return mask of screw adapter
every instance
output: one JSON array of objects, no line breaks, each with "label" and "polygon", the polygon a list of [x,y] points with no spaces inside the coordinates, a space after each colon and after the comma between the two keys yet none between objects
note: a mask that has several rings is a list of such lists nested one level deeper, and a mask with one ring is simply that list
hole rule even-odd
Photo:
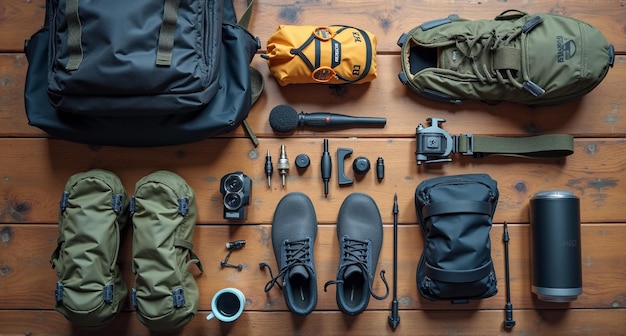
[{"label": "screw adapter", "polygon": [[288,173],[290,166],[289,161],[286,154],[285,145],[281,145],[281,150],[277,165],[277,168],[282,179],[282,184],[283,188],[285,186],[285,182],[286,176]]}]

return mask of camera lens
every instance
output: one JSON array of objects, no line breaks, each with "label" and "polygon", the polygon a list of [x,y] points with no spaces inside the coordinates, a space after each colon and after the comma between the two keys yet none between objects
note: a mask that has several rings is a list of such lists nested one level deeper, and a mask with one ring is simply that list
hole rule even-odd
[{"label": "camera lens", "polygon": [[243,200],[240,194],[238,193],[227,193],[224,198],[224,205],[227,209],[232,210],[236,210],[238,209],[242,206]]},{"label": "camera lens", "polygon": [[235,175],[229,175],[224,182],[224,189],[228,192],[237,192],[242,190],[244,182],[241,176]]}]

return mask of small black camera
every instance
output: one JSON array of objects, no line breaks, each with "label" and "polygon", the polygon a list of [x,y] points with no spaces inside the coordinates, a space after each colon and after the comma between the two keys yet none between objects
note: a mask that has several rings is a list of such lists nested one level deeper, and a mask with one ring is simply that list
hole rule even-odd
[{"label": "small black camera", "polygon": [[224,209],[223,218],[233,220],[242,220],[246,219],[246,211],[245,206],[249,204],[251,188],[252,183],[250,178],[242,172],[239,171],[227,174],[222,177],[220,183],[220,192],[223,196],[223,201]]}]

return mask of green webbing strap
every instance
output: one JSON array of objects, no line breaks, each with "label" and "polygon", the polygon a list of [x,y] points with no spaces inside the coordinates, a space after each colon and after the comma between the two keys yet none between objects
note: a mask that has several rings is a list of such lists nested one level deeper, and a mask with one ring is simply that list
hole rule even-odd
[{"label": "green webbing strap", "polygon": [[519,49],[510,47],[501,47],[496,49],[494,53],[493,66],[494,70],[514,70],[519,71],[521,66],[521,54]]},{"label": "green webbing strap", "polygon": [[163,18],[159,34],[156,65],[161,66],[171,66],[172,54],[174,43],[174,38],[178,15],[178,8],[181,0],[164,0],[164,7]]},{"label": "green webbing strap", "polygon": [[254,0],[247,0],[247,7],[239,21],[238,24],[243,27],[247,29],[248,29],[251,18],[253,4]]},{"label": "green webbing strap", "polygon": [[[261,94],[264,88],[264,81],[263,76],[260,71],[253,67],[249,66],[250,77],[251,81],[252,98],[251,105],[253,105],[257,101]],[[242,123],[244,128],[256,148],[259,144],[259,141],[251,127],[245,118]]]},{"label": "green webbing strap", "polygon": [[567,156],[573,154],[573,136],[566,134],[557,134],[509,138],[505,137],[479,136],[468,134],[462,134],[457,137],[457,152],[467,154],[472,154],[476,156],[499,155],[517,156],[528,158],[558,158]]},{"label": "green webbing strap", "polygon": [[173,243],[175,247],[180,247],[191,251],[193,247],[193,245],[192,243],[180,238],[175,238]]},{"label": "green webbing strap", "polygon": [[[252,99],[251,106],[255,103],[260,96],[264,88],[264,79],[261,73],[256,69],[250,66],[249,68],[251,79]],[[246,9],[241,17],[238,22],[241,27],[248,29],[251,19],[252,11],[254,0],[247,0],[247,5]],[[259,141],[251,127],[245,118],[242,123],[243,127],[253,143],[256,148],[259,144]]]},{"label": "green webbing strap", "polygon": [[65,8],[68,31],[67,41],[69,57],[68,62],[66,66],[66,70],[70,71],[78,69],[83,58],[82,41],[81,42],[82,29],[79,14],[79,10],[78,6],[79,0],[67,0]]},{"label": "green webbing strap", "polygon": [[187,269],[190,264],[196,264],[200,271],[203,272],[203,267],[197,255],[192,251],[193,245],[192,243],[183,239],[179,238],[175,238],[174,241],[174,246],[176,247],[180,247],[188,250],[189,251],[190,259],[187,264]]},{"label": "green webbing strap", "polygon": [[203,266],[197,254],[190,250],[189,249],[190,257],[190,262],[196,264],[201,273],[204,273]]}]

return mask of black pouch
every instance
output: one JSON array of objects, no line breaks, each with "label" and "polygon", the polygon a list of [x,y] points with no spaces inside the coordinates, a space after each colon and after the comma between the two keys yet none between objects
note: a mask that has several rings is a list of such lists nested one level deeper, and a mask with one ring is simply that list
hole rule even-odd
[{"label": "black pouch", "polygon": [[465,175],[443,176],[423,181],[416,187],[415,204],[424,239],[424,249],[417,268],[417,286],[421,295],[430,300],[449,300],[454,303],[466,303],[471,299],[481,299],[497,294],[497,281],[491,256],[490,232],[492,225],[492,219],[497,205],[499,194],[496,181],[486,174],[463,174]]}]

